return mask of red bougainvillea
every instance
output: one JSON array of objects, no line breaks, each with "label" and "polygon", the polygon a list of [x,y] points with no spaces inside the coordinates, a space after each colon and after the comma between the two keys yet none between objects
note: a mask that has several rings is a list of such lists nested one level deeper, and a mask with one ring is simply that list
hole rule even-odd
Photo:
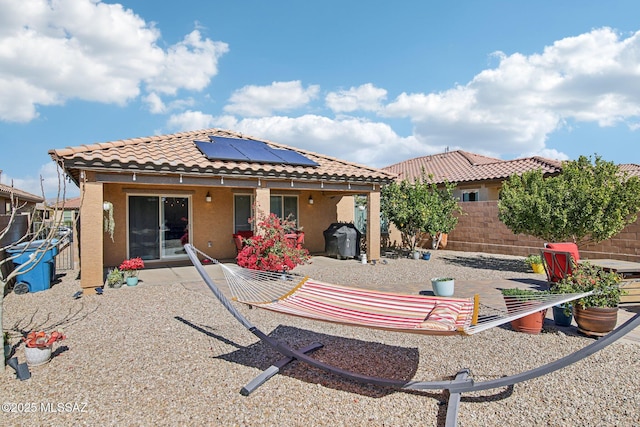
[{"label": "red bougainvillea", "polygon": [[237,262],[239,266],[255,270],[270,271],[284,271],[291,270],[297,266],[306,262],[310,259],[307,249],[297,248],[295,243],[284,236],[291,230],[295,228],[295,222],[288,220],[282,220],[274,214],[270,214],[267,218],[258,222],[256,235],[246,240],[243,249],[238,253]]}]

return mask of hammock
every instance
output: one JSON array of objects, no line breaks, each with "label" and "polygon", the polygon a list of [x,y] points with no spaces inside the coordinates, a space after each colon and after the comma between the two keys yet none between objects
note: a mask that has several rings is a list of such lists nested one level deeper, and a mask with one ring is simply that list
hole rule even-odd
[{"label": "hammock", "polygon": [[330,284],[293,274],[245,269],[234,264],[223,264],[198,251],[203,256],[220,265],[235,301],[276,312],[317,320],[371,328],[432,335],[473,334],[546,309],[550,307],[577,299],[590,294],[546,294],[519,296],[503,307],[482,306],[484,312],[480,313],[479,297],[471,298],[457,298],[390,293]]},{"label": "hammock", "polygon": [[[410,296],[356,289],[321,283],[289,274],[269,273],[229,266],[219,263],[187,243],[184,248],[194,266],[204,281],[220,302],[242,325],[263,342],[284,356],[256,377],[241,389],[241,394],[247,396],[275,375],[290,362],[297,360],[331,373],[362,383],[407,390],[447,390],[449,394],[445,423],[446,427],[456,426],[458,410],[462,392],[473,392],[508,386],[556,371],[583,359],[616,341],[640,325],[640,313],[636,315],[610,333],[591,344],[564,357],[541,366],[516,374],[482,382],[476,382],[471,378],[469,369],[461,369],[452,380],[418,381],[407,381],[369,376],[341,369],[311,357],[307,354],[322,347],[322,343],[313,343],[305,347],[296,349],[267,335],[255,326],[235,308],[229,299],[225,296],[207,273],[198,258],[197,253],[221,266],[231,289],[238,301],[293,315],[354,325],[421,333],[473,333],[490,328],[552,305],[568,301],[587,294],[565,295],[561,298],[548,296],[507,304],[507,311],[496,310],[485,316],[486,320],[475,322],[479,304],[468,299]],[[440,303],[449,310],[454,305],[458,315],[454,330],[430,330],[419,326],[424,322],[428,322]],[[446,319],[430,319],[440,323],[451,323],[450,316]]]}]

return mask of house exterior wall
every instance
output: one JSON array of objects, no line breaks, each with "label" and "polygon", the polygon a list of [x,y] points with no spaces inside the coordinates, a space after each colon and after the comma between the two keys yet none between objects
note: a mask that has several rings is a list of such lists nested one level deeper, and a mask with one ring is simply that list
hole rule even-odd
[{"label": "house exterior wall", "polygon": [[[154,195],[175,194],[182,194],[191,196],[191,229],[190,240],[193,245],[215,259],[233,259],[236,255],[236,248],[232,238],[234,230],[233,217],[234,194],[253,194],[258,206],[269,206],[269,194],[290,194],[298,196],[299,225],[305,233],[305,247],[311,254],[324,252],[324,237],[323,232],[330,224],[350,217],[353,222],[353,196],[325,195],[321,192],[300,190],[294,191],[271,190],[267,188],[244,189],[232,188],[185,186],[175,187],[159,185],[137,185],[133,183],[104,183],[103,199],[113,204],[113,214],[116,226],[113,241],[101,227],[99,233],[103,239],[104,267],[117,267],[127,256],[127,199],[130,194],[150,194]],[[103,280],[101,272],[100,278],[95,277],[93,286],[100,286]],[[155,263],[163,264],[167,261],[151,261],[145,263],[151,266]],[[212,201],[208,203],[205,198],[207,192],[211,194]],[[102,217],[94,221],[102,227]],[[309,195],[313,197],[314,203],[308,204]],[[86,223],[82,217],[83,228]],[[98,204],[102,206],[102,198]]]}]

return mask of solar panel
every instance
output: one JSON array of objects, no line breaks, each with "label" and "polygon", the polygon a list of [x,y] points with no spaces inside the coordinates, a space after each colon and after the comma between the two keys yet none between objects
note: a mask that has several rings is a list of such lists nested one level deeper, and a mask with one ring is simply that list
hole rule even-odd
[{"label": "solar panel", "polygon": [[210,136],[211,142],[199,141],[195,141],[197,148],[210,160],[229,160],[251,162],[296,165],[305,166],[318,166],[318,163],[311,160],[296,151],[284,149],[277,149],[273,148],[261,141],[213,136]]}]

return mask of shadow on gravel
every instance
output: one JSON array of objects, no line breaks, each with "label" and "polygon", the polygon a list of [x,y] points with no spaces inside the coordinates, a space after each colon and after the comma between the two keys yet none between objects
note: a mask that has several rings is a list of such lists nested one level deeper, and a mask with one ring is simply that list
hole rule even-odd
[{"label": "shadow on gravel", "polygon": [[[451,376],[431,378],[415,378],[420,359],[418,348],[409,348],[325,334],[289,326],[280,325],[268,335],[272,338],[298,349],[317,342],[322,343],[323,347],[313,352],[312,357],[333,367],[362,375],[406,382],[427,380],[431,381],[452,380],[456,373],[452,371]],[[277,373],[311,384],[374,398],[380,398],[399,391],[398,389],[363,383],[302,363],[294,361],[283,368]],[[217,357],[220,359],[261,370],[267,369],[281,360],[283,356],[262,341],[243,347],[207,330],[205,325],[196,325],[181,317],[176,317],[177,320],[213,338],[239,349]],[[436,390],[430,391],[402,391],[411,394],[417,394],[438,401],[437,425],[444,425],[449,395],[448,390]],[[514,387],[510,386],[495,390],[483,391],[487,395],[462,396],[461,402],[485,402],[505,399],[512,395]],[[245,384],[237,384],[239,391]],[[247,384],[253,378],[246,378]],[[270,381],[278,381],[276,376]],[[440,337],[445,340],[451,337]]]},{"label": "shadow on gravel", "polygon": [[449,255],[441,258],[445,263],[470,268],[489,270],[493,270],[508,271],[516,273],[527,273],[531,272],[529,267],[525,264],[523,260],[517,259],[510,259],[498,258],[486,255],[468,256]]}]

